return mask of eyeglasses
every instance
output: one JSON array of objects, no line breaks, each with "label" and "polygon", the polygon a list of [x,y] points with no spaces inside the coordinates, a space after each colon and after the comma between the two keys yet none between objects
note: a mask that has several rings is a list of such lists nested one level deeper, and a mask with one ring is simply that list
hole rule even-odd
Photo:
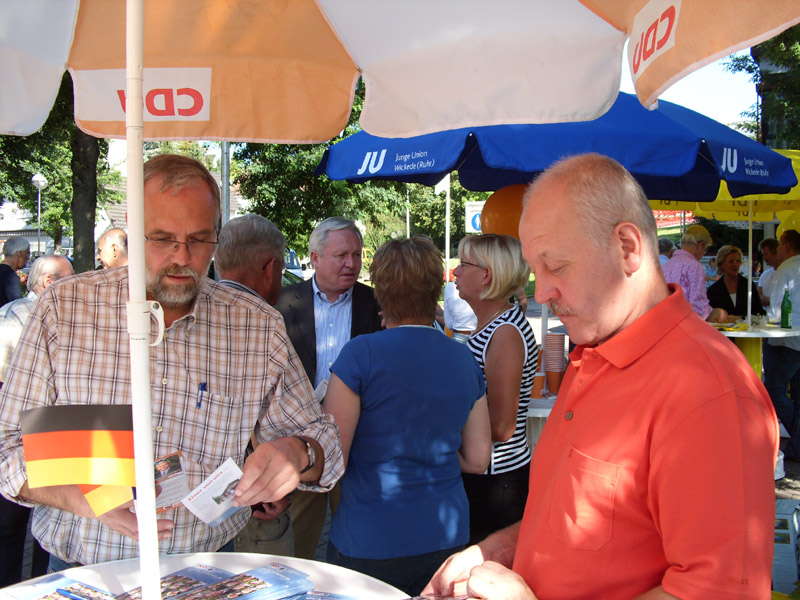
[{"label": "eyeglasses", "polygon": [[211,251],[214,247],[218,245],[219,241],[191,240],[181,242],[171,238],[151,237],[144,235],[145,239],[150,245],[152,249],[158,252],[176,252],[181,245],[185,245],[189,253],[203,253]]},{"label": "eyeglasses", "polygon": [[[277,259],[273,257],[267,260],[262,267],[262,271],[265,270],[269,263],[273,261],[273,260],[277,261]],[[281,275],[285,274],[286,270],[285,261],[281,261]]]},{"label": "eyeglasses", "polygon": [[459,266],[463,268],[465,266],[474,266],[481,269],[485,268],[487,268],[477,264],[465,261],[461,260],[463,261],[460,261]]}]

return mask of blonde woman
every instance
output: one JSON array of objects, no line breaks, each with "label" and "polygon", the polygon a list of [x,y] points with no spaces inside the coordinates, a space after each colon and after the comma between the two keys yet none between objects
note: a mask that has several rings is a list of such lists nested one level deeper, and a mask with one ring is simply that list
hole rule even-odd
[{"label": "blonde woman", "polygon": [[527,410],[529,405],[534,374],[538,364],[538,349],[533,332],[520,307],[509,304],[509,298],[527,283],[530,271],[523,257],[519,240],[507,235],[484,234],[480,236],[468,236],[461,240],[458,251],[460,263],[454,272],[459,295],[468,302],[477,316],[477,326],[467,343],[485,376],[493,445],[491,462],[485,474],[464,474],[463,478],[470,505],[470,519],[471,543],[479,541],[491,533],[521,519],[527,498],[529,465],[531,457],[526,435]]},{"label": "blonde woman", "polygon": [[[730,245],[725,245],[719,249],[716,256],[717,272],[721,277],[707,289],[707,294],[711,307],[723,309],[729,314],[729,320],[735,320],[735,317],[741,318],[747,315],[748,280],[739,273],[744,258],[740,248]],[[765,314],[756,285],[752,284],[751,314],[756,315]]]}]

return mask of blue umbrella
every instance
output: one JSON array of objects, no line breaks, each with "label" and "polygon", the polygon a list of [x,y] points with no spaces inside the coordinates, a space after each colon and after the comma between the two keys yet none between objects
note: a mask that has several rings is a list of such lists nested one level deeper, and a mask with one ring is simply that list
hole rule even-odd
[{"label": "blue umbrella", "polygon": [[587,152],[598,152],[615,158],[637,178],[650,199],[710,201],[717,197],[721,180],[725,180],[733,197],[757,193],[785,193],[798,182],[791,161],[748,137],[712,119],[676,104],[660,101],[657,110],[645,110],[633,95],[620,93],[615,103],[607,113],[593,121],[534,125],[501,125],[458,129],[408,138],[380,138],[361,131],[331,146],[316,169],[316,174],[325,174],[332,179],[359,182],[375,179],[393,180],[434,185],[448,173],[457,169],[461,185],[469,190],[492,191],[508,185],[528,182],[559,158]]}]

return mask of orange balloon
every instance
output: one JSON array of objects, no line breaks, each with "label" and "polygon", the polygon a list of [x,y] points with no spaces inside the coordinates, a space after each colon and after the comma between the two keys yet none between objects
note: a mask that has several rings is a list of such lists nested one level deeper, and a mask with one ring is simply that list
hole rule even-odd
[{"label": "orange balloon", "polygon": [[491,194],[485,203],[481,213],[481,233],[505,234],[519,239],[519,223],[522,212],[522,200],[527,184],[516,184],[502,188]]}]

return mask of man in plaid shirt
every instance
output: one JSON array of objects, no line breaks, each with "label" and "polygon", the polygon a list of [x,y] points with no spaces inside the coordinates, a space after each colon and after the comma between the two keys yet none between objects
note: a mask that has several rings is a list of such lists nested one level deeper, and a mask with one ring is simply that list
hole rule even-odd
[{"label": "man in plaid shirt", "polygon": [[[244,507],[281,498],[297,487],[326,492],[343,473],[340,444],[334,423],[321,409],[277,311],[248,294],[219,285],[205,277],[217,242],[220,190],[203,164],[185,157],[163,154],[147,162],[144,171],[147,298],[162,304],[166,329],[162,343],[151,348],[150,367],[154,453],[157,458],[179,451],[190,489],[196,487],[230,456],[245,472],[236,488],[236,504]],[[34,506],[33,534],[55,558],[54,567],[132,558],[138,554],[136,517],[126,505],[96,517],[76,485],[29,489],[19,430],[19,411],[54,404],[127,404],[131,403],[129,346],[127,329],[128,269],[112,269],[81,274],[52,286],[42,294],[22,336],[0,397],[0,492],[13,501]],[[181,506],[164,513],[158,523],[160,554],[224,550],[251,514],[244,509],[212,528]],[[254,452],[244,460],[245,450],[252,435],[256,443]]]}]

